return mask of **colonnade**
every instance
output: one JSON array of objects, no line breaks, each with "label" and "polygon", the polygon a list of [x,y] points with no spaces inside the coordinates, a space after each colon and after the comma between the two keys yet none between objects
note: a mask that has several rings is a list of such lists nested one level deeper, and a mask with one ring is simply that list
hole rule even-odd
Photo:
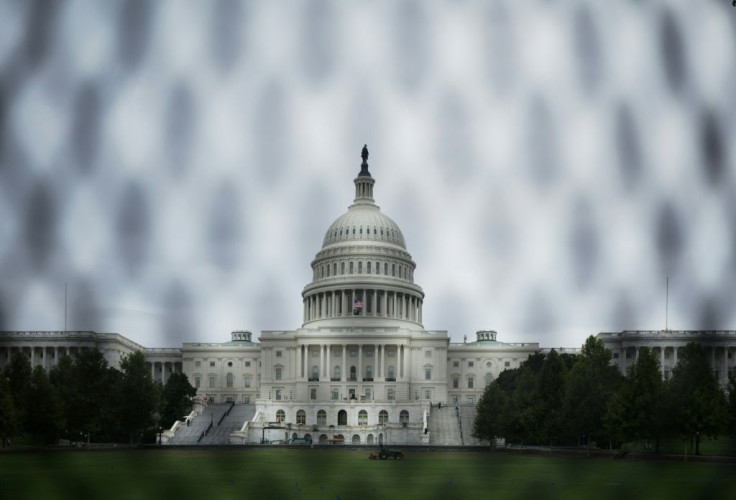
[{"label": "colonnade", "polygon": [[172,373],[182,373],[182,362],[176,362],[154,361],[145,363],[150,367],[152,379],[156,382],[160,382],[161,384],[165,384]]},{"label": "colonnade", "polygon": [[[387,290],[371,289],[343,289],[316,293],[304,298],[304,322],[320,319],[347,317],[354,315],[354,310],[358,311],[360,316],[395,318],[407,319],[418,323],[422,323],[422,300],[414,294]],[[362,307],[358,309],[354,307],[356,299],[360,300]]]},{"label": "colonnade", "polygon": [[[354,382],[367,381],[385,381],[408,380],[409,374],[407,345],[399,344],[325,344],[299,345],[297,355],[297,378],[301,380]],[[339,377],[335,377],[335,366],[340,366]],[[311,357],[317,357],[312,353],[318,353],[319,361],[312,361]],[[370,375],[365,371],[368,366],[372,367]],[[317,374],[313,372],[313,367],[318,367]],[[350,362],[347,358],[354,358]],[[368,360],[373,359],[373,364]]]},{"label": "colonnade", "polygon": [[[653,353],[659,362],[662,378],[665,379],[671,376],[671,370],[678,364],[678,351],[686,346],[684,345],[675,345],[655,346],[639,345],[631,346],[622,346],[618,351],[619,355],[619,366],[623,374],[626,374],[629,368],[635,364],[639,356],[641,348],[648,347]],[[731,360],[736,351],[736,347],[726,346],[713,346],[703,345],[711,365],[718,375],[719,382],[723,384],[728,382],[729,371],[734,369],[734,364]]]},{"label": "colonnade", "polygon": [[27,355],[30,361],[31,367],[41,366],[47,371],[57,364],[59,359],[65,355],[73,356],[84,349],[88,349],[88,346],[50,346],[36,345],[32,346],[26,345],[21,345],[17,346],[6,346],[0,347],[0,367],[8,366],[12,357],[17,352],[21,352]]}]

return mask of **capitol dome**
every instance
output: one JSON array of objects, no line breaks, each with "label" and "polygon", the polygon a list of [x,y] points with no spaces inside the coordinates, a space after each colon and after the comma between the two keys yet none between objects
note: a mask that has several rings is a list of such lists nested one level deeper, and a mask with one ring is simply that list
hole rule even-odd
[{"label": "capitol dome", "polygon": [[373,189],[375,182],[368,169],[368,152],[365,146],[362,153],[363,160],[360,172],[354,180],[355,188],[355,199],[346,212],[335,220],[326,231],[321,249],[312,262],[313,280],[304,289],[302,293],[304,304],[304,326],[333,326],[354,325],[355,321],[387,326],[386,320],[392,323],[398,320],[421,327],[421,312],[424,294],[421,288],[414,283],[415,264],[407,250],[404,237],[398,225],[389,217],[382,213],[373,198]]},{"label": "capitol dome", "polygon": [[339,217],[328,229],[323,240],[323,248],[335,243],[357,241],[355,240],[381,242],[393,244],[405,249],[406,247],[403,235],[397,224],[389,217],[380,212],[380,208],[374,204],[356,203],[349,208],[348,212]]}]

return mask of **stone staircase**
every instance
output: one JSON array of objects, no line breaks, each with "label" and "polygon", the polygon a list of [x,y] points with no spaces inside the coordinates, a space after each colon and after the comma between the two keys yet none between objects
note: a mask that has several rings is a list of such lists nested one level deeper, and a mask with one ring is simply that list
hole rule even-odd
[{"label": "stone staircase", "polygon": [[463,446],[463,437],[460,430],[459,409],[454,406],[443,406],[442,408],[434,407],[431,410],[428,421],[428,426],[430,434],[430,446]]},{"label": "stone staircase", "polygon": [[[225,416],[220,425],[217,424],[230,407],[231,403],[208,405],[202,414],[192,419],[189,426],[181,426],[167,444],[171,445],[220,444],[229,444],[229,434],[235,430],[240,429],[245,421],[251,419],[255,413],[255,405],[248,404],[244,405],[234,405],[229,415]],[[199,439],[212,423],[214,424],[205,436]]]},{"label": "stone staircase", "polygon": [[[199,444],[208,445],[222,445],[230,443],[230,434],[240,429],[246,420],[251,420],[256,412],[254,404],[241,404],[233,406],[229,414],[225,416],[221,423],[217,425],[218,419],[215,419],[215,426],[210,429],[206,436],[201,439]],[[228,406],[226,405],[226,411]]]},{"label": "stone staircase", "polygon": [[462,436],[462,439],[465,446],[486,446],[489,444],[472,436],[474,423],[477,413],[477,408],[474,406],[459,406],[459,412]]}]

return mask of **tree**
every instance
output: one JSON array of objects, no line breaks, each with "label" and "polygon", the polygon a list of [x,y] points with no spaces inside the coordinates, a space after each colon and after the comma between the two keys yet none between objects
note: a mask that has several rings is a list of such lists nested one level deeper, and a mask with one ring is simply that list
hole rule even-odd
[{"label": "tree", "polygon": [[728,427],[732,437],[736,438],[736,370],[729,373],[728,398]]},{"label": "tree", "polygon": [[84,437],[89,443],[94,435],[96,440],[112,438],[118,426],[117,420],[118,388],[119,371],[109,367],[103,355],[96,349],[81,349],[73,360],[66,356],[61,358],[58,365],[52,369],[50,377],[62,400],[62,406],[68,437],[74,441]]},{"label": "tree", "polygon": [[503,413],[508,402],[508,398],[500,384],[494,380],[485,390],[478,403],[476,416],[473,428],[473,436],[479,439],[489,441],[492,447],[495,447],[495,439],[504,435],[504,428],[502,419]]},{"label": "tree", "polygon": [[538,408],[540,435],[551,445],[562,437],[564,426],[563,404],[566,384],[567,367],[563,358],[553,349],[546,357],[539,372],[538,381],[539,388],[537,392],[538,396],[537,404]]},{"label": "tree", "polygon": [[192,405],[191,398],[196,395],[197,389],[191,385],[187,376],[182,373],[172,373],[163,388],[162,397],[161,425],[166,428],[171,427],[175,421],[180,419],[191,410]]},{"label": "tree", "polygon": [[30,390],[31,374],[32,370],[28,356],[20,352],[15,352],[12,356],[9,364],[5,369],[5,375],[7,378],[8,389],[13,401],[14,406],[17,414],[18,424],[21,431],[25,430],[28,413],[30,409]]},{"label": "tree", "polygon": [[20,421],[16,407],[11,393],[9,387],[9,380],[3,370],[0,368],[0,438],[2,441],[2,447],[4,448],[10,439],[17,435],[20,431]]},{"label": "tree", "polygon": [[639,441],[654,438],[658,443],[661,436],[662,426],[659,408],[664,404],[663,397],[663,383],[659,363],[650,349],[643,347],[639,352],[636,362],[631,368],[628,375],[623,381],[618,391],[614,394],[609,402],[605,419],[606,426],[610,434],[618,441],[624,441],[628,440]]},{"label": "tree", "polygon": [[610,361],[612,356],[610,351],[606,349],[602,342],[590,336],[583,345],[581,353],[569,373],[568,381],[565,393],[565,417],[571,429],[576,432],[578,436],[585,435],[588,451],[592,440],[602,436],[605,432],[604,419],[610,397],[617,390],[621,377],[618,367],[610,365]]},{"label": "tree", "polygon": [[699,454],[699,445],[701,436],[715,438],[723,429],[726,420],[727,410],[725,397],[719,386],[716,376],[708,360],[704,349],[700,344],[690,343],[680,351],[678,364],[673,368],[672,377],[667,386],[672,404],[674,425],[677,433],[687,441],[688,452],[693,452],[693,442],[695,454]]},{"label": "tree", "polygon": [[121,426],[128,434],[131,445],[137,432],[142,433],[157,424],[153,415],[158,412],[160,397],[158,386],[153,381],[150,370],[146,366],[145,358],[142,352],[136,351],[122,358],[120,366],[122,374],[120,393],[121,398],[120,415]]},{"label": "tree", "polygon": [[47,445],[55,443],[63,426],[63,418],[60,400],[43,367],[37,365],[32,371],[29,393],[29,397],[33,404],[32,411],[28,412],[26,426],[30,433],[42,438]]}]

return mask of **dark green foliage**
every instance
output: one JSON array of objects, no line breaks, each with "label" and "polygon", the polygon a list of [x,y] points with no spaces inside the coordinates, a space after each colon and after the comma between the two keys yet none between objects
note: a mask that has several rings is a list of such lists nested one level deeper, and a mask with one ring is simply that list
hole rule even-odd
[{"label": "dark green foliage", "polygon": [[164,429],[170,428],[176,420],[181,420],[183,416],[189,413],[192,407],[191,398],[195,396],[197,391],[190,383],[188,377],[182,373],[172,373],[163,388],[162,397],[162,407],[160,423]]},{"label": "dark green foliage", "polygon": [[608,404],[605,420],[606,428],[614,442],[639,441],[659,438],[665,429],[662,418],[666,417],[660,410],[664,403],[663,383],[659,364],[651,350],[643,346],[640,350],[636,363],[631,367],[627,377],[623,381],[619,389],[611,398]]},{"label": "dark green foliage", "polygon": [[728,396],[728,403],[727,426],[730,433],[733,438],[736,438],[736,371],[732,371],[729,375]]},{"label": "dark green foliage", "polygon": [[9,388],[9,384],[4,370],[0,369],[0,438],[2,441],[2,449],[6,446],[8,441],[20,432],[20,419],[12,396]]},{"label": "dark green foliage", "polygon": [[705,350],[699,344],[691,343],[679,351],[679,361],[673,370],[672,378],[667,384],[668,400],[672,413],[673,427],[677,434],[687,441],[689,450],[698,453],[699,441],[701,437],[715,437],[723,430],[727,416],[727,408],[725,396],[720,389],[716,376],[708,360]]},{"label": "dark green foliage", "polygon": [[44,444],[55,444],[63,428],[63,419],[62,408],[59,396],[49,379],[45,370],[40,366],[36,366],[33,370],[30,381],[29,396],[32,405],[27,415],[26,427],[28,432],[43,439]]},{"label": "dark green foliage", "polygon": [[150,370],[146,366],[145,357],[139,350],[124,357],[121,362],[120,396],[119,415],[121,427],[127,432],[131,444],[135,441],[134,437],[142,436],[146,429],[154,427],[157,423],[154,416],[157,412],[159,407],[159,387],[153,382]]},{"label": "dark green foliage", "polygon": [[29,399],[31,374],[32,370],[28,356],[20,352],[15,352],[12,356],[9,365],[4,369],[4,374],[7,379],[7,386],[16,411],[21,430],[24,430],[30,404],[30,397]]},{"label": "dark green foliage", "polygon": [[563,435],[565,427],[565,416],[563,412],[563,404],[566,386],[567,367],[563,358],[553,349],[545,359],[538,376],[538,388],[537,411],[539,420],[537,424],[540,436],[551,445]]},{"label": "dark green foliage", "polygon": [[604,418],[609,400],[618,388],[621,380],[621,375],[617,367],[610,364],[611,352],[605,348],[602,342],[590,336],[582,347],[582,351],[569,373],[565,397],[565,417],[568,424],[580,437],[584,436],[589,447],[592,441],[605,436]]}]

